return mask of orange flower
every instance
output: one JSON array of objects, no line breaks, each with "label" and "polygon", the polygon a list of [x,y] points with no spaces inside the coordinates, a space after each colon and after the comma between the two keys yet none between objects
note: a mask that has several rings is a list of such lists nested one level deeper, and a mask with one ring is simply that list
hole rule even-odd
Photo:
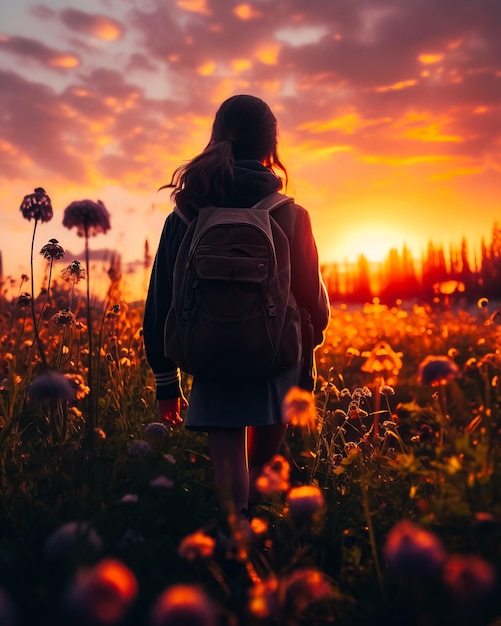
[{"label": "orange flower", "polygon": [[215,540],[201,531],[196,531],[196,532],[186,536],[181,542],[178,548],[178,554],[183,558],[187,560],[192,561],[198,558],[207,558],[213,555],[215,544]]},{"label": "orange flower", "polygon": [[153,626],[217,626],[218,622],[215,609],[209,598],[202,589],[192,585],[183,584],[179,584],[166,589],[159,597],[153,609],[151,622]]},{"label": "orange flower", "polygon": [[290,464],[282,455],[276,455],[263,467],[261,475],[257,479],[255,485],[257,489],[260,493],[269,494],[276,492],[286,492],[289,488]]},{"label": "orange flower", "polygon": [[123,618],[137,595],[138,586],[134,574],[120,561],[113,559],[105,559],[89,570],[83,570],[78,573],[68,594],[67,601],[68,610],[78,622],[86,624],[90,623],[102,626],[114,624]]},{"label": "orange flower", "polygon": [[396,376],[402,367],[402,352],[395,352],[387,342],[381,341],[370,351],[362,354],[366,359],[365,363],[361,366],[361,370],[365,372],[374,373],[378,374],[382,372],[389,372]]},{"label": "orange flower", "polygon": [[284,423],[294,426],[309,427],[315,424],[317,416],[317,412],[313,394],[298,387],[292,387],[286,395],[282,404],[282,413]]},{"label": "orange flower", "polygon": [[295,487],[290,490],[287,496],[287,503],[289,510],[293,515],[304,516],[311,516],[324,508],[325,500],[322,492],[316,485],[302,485],[304,486]]}]

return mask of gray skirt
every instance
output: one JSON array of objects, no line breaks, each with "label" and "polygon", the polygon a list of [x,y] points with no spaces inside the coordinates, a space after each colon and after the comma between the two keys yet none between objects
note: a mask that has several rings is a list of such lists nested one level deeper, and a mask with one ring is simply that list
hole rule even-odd
[{"label": "gray skirt", "polygon": [[236,380],[221,379],[217,380],[198,377],[193,378],[192,388],[188,400],[189,404],[185,421],[185,427],[191,430],[204,431],[214,428],[228,428],[248,426],[265,426],[282,422],[281,404],[290,387],[298,385],[302,368],[298,366],[270,379]]}]

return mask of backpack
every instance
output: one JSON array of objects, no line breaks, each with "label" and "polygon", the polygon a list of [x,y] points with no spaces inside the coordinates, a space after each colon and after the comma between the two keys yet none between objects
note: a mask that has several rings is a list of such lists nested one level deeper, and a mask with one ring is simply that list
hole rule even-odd
[{"label": "backpack", "polygon": [[[288,238],[271,214],[275,208],[294,200],[277,192],[268,196],[249,208],[233,208],[210,206],[200,209],[197,217],[189,223],[177,255],[173,275],[173,295],[164,330],[164,354],[185,372],[211,378],[259,378],[273,376],[298,364],[302,356],[300,312],[290,288],[290,254]],[[186,218],[177,211],[178,215],[186,222]]]}]

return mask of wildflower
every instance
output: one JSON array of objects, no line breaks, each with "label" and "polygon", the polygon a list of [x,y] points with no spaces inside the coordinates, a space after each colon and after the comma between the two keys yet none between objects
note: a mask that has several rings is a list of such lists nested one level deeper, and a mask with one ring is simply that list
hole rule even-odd
[{"label": "wildflower", "polygon": [[395,352],[387,342],[382,341],[375,346],[371,351],[363,353],[362,356],[366,357],[365,363],[361,366],[361,370],[365,372],[374,373],[378,374],[385,371],[390,372],[396,376],[399,372],[403,365],[401,352]]},{"label": "wildflower", "polygon": [[260,493],[269,494],[276,492],[286,492],[289,488],[290,464],[282,455],[275,455],[269,462],[264,465],[261,474],[256,480],[255,486]]},{"label": "wildflower", "polygon": [[48,559],[52,561],[58,560],[68,555],[72,549],[79,547],[85,550],[86,554],[96,554],[102,549],[102,542],[101,538],[94,529],[90,528],[87,523],[75,522],[68,522],[60,527],[50,535],[45,544],[45,553]]},{"label": "wildflower", "polygon": [[90,388],[85,382],[82,376],[78,374],[67,373],[65,376],[75,388],[75,395],[78,400],[82,399],[90,393]]},{"label": "wildflower", "polygon": [[86,236],[84,237],[94,236],[101,233],[106,233],[110,228],[110,216],[101,199],[96,202],[89,200],[73,201],[64,211],[63,226],[69,229],[76,227],[78,236]]},{"label": "wildflower", "polygon": [[448,381],[459,377],[460,372],[456,363],[446,356],[435,356],[429,355],[420,363],[418,371],[418,378],[421,385],[428,385],[433,387],[447,384]]},{"label": "wildflower", "polygon": [[166,437],[169,431],[167,427],[163,423],[159,422],[149,422],[144,428],[143,432],[153,438],[158,439],[162,439]]},{"label": "wildflower", "polygon": [[262,619],[271,618],[276,621],[279,616],[279,609],[280,605],[279,598],[279,581],[277,577],[273,575],[266,580],[260,581],[251,587],[249,593],[249,603],[248,607],[250,612],[257,617]]},{"label": "wildflower", "polygon": [[151,622],[152,626],[217,626],[218,621],[216,611],[210,599],[202,589],[194,585],[182,584],[177,584],[166,589],[160,596],[154,606],[152,611]]},{"label": "wildflower", "polygon": [[474,555],[463,556],[461,555],[451,555],[445,564],[442,573],[442,578],[451,595],[462,605],[472,605],[483,602],[492,592],[496,585],[496,576],[493,568],[488,562],[481,558]]},{"label": "wildflower", "polygon": [[138,495],[136,494],[126,494],[118,501],[122,504],[136,504],[138,501]]},{"label": "wildflower", "polygon": [[299,569],[287,576],[284,582],[285,592],[284,596],[285,602],[285,610],[287,614],[298,615],[305,611],[314,603],[329,596],[332,588],[331,584],[323,572],[312,569]]},{"label": "wildflower", "polygon": [[292,488],[291,488],[287,496],[287,503],[289,511],[294,515],[303,516],[310,516],[324,508],[325,502],[322,491],[316,485],[304,485]]},{"label": "wildflower", "polygon": [[65,376],[56,372],[45,372],[36,378],[28,387],[28,397],[31,402],[36,403],[55,403],[65,401],[71,401],[75,399],[75,390]]},{"label": "wildflower", "polygon": [[398,574],[417,576],[432,574],[440,569],[446,559],[446,554],[441,542],[433,533],[427,531],[408,520],[404,520],[396,524],[389,532],[384,549],[385,558],[390,568]]},{"label": "wildflower", "polygon": [[34,190],[34,193],[24,196],[20,209],[24,218],[30,221],[32,218],[43,223],[51,220],[53,216],[53,211],[50,198],[49,197],[43,188],[39,187]]},{"label": "wildflower", "polygon": [[174,482],[170,479],[164,475],[160,475],[155,478],[149,481],[149,485],[154,488],[170,489],[174,486]]},{"label": "wildflower", "polygon": [[56,313],[51,317],[51,321],[57,326],[70,326],[74,325],[76,321],[75,314],[68,308],[64,308]]},{"label": "wildflower", "polygon": [[164,454],[163,456],[165,460],[171,464],[176,464],[176,460],[175,457],[171,454]]},{"label": "wildflower", "polygon": [[112,625],[121,620],[127,613],[137,595],[138,587],[136,578],[130,569],[119,560],[108,558],[89,569],[83,569],[78,572],[66,595],[66,608],[72,616],[80,624],[94,624],[100,626]]},{"label": "wildflower", "polygon": [[302,426],[300,427],[312,426],[315,422],[317,415],[316,407],[312,393],[297,387],[292,387],[286,395],[283,401],[282,407],[282,411],[284,422],[293,426]]},{"label": "wildflower", "polygon": [[134,440],[130,445],[128,451],[128,455],[132,457],[146,456],[152,453],[152,449],[150,445],[147,441],[141,440]]},{"label": "wildflower", "polygon": [[215,544],[215,540],[201,531],[198,531],[186,536],[181,542],[178,548],[178,553],[180,557],[190,561],[192,561],[198,558],[207,558],[213,555]]},{"label": "wildflower", "polygon": [[382,385],[379,389],[379,394],[388,396],[389,395],[395,395],[395,391],[393,387],[389,385]]},{"label": "wildflower", "polygon": [[65,254],[65,250],[59,243],[57,239],[52,238],[40,251],[40,253],[45,259],[50,260],[58,260],[63,258]]},{"label": "wildflower", "polygon": [[18,306],[22,308],[26,307],[31,306],[31,296],[28,292],[24,292],[19,295],[18,302]]},{"label": "wildflower", "polygon": [[82,265],[79,260],[74,260],[66,268],[61,271],[61,276],[65,282],[71,282],[75,284],[81,280],[86,278],[86,271]]},{"label": "wildflower", "polygon": [[259,536],[263,535],[267,532],[268,528],[268,522],[260,517],[253,517],[250,521],[250,527],[252,532],[255,536]]}]

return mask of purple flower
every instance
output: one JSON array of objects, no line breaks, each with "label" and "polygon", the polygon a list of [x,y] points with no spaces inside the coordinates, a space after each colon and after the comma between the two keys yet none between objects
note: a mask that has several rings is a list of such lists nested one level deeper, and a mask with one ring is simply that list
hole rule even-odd
[{"label": "purple flower", "polygon": [[48,559],[54,561],[65,557],[74,547],[84,547],[87,553],[94,554],[98,553],[102,547],[102,540],[95,530],[89,527],[87,523],[73,522],[69,522],[57,528],[54,532],[47,540],[45,544],[45,553]]},{"label": "purple flower", "polygon": [[446,553],[440,541],[434,534],[407,520],[404,520],[396,524],[389,532],[384,549],[384,554],[389,567],[398,574],[414,576],[425,576],[437,572],[443,564],[446,558]]},{"label": "purple flower", "polygon": [[141,440],[134,440],[130,445],[128,451],[128,455],[132,457],[146,456],[152,453],[152,449],[150,445],[147,441]]},{"label": "purple flower", "polygon": [[34,193],[24,196],[20,209],[24,218],[29,220],[34,219],[43,222],[47,222],[51,220],[53,216],[53,211],[50,198],[42,187],[34,189]]},{"label": "purple flower", "polygon": [[70,229],[74,227],[77,229],[77,236],[88,237],[107,232],[110,228],[110,217],[109,213],[101,200],[96,202],[89,200],[73,201],[64,211],[63,224],[66,228]]},{"label": "purple flower", "polygon": [[148,435],[154,438],[162,439],[166,437],[168,433],[168,429],[163,423],[159,422],[151,422],[146,425],[143,432]]},{"label": "purple flower", "polygon": [[442,572],[442,578],[451,595],[463,606],[472,606],[484,602],[489,595],[493,592],[496,585],[496,575],[493,567],[487,562],[478,556],[472,555],[451,555],[447,561]]},{"label": "purple flower", "polygon": [[460,372],[458,366],[453,360],[446,356],[435,356],[429,355],[419,364],[418,377],[420,384],[428,386],[438,386],[447,384],[448,381],[459,377]]},{"label": "purple flower", "polygon": [[28,397],[31,402],[36,403],[56,403],[62,401],[71,401],[75,399],[76,395],[75,389],[67,378],[63,375],[56,372],[46,372],[37,377],[28,387]]},{"label": "purple flower", "polygon": [[154,488],[167,489],[174,487],[174,482],[170,479],[164,475],[160,475],[155,478],[149,481],[149,485]]}]

